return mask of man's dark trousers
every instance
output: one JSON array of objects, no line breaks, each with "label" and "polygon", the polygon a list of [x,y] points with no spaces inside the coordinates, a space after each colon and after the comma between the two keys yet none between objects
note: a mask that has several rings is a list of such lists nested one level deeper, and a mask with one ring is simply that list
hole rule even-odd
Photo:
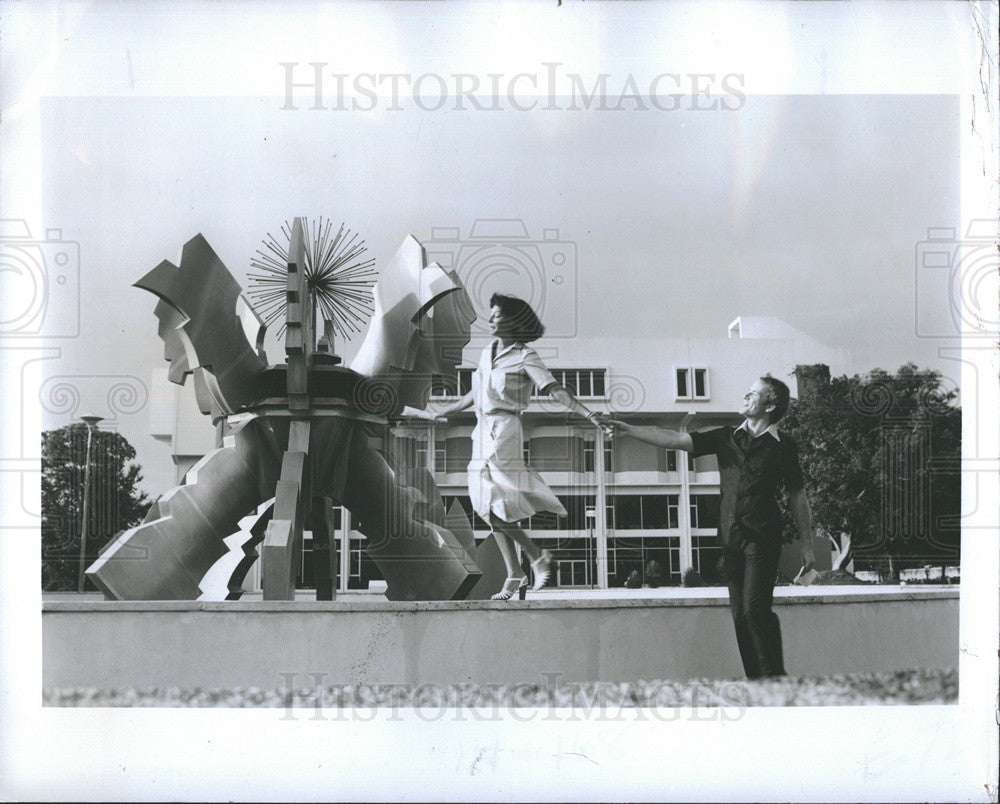
[{"label": "man's dark trousers", "polygon": [[741,548],[724,550],[724,560],[732,612],[738,645],[746,675],[751,679],[785,674],[779,621],[772,609],[773,595],[781,549],[780,540],[776,539],[744,542]]}]

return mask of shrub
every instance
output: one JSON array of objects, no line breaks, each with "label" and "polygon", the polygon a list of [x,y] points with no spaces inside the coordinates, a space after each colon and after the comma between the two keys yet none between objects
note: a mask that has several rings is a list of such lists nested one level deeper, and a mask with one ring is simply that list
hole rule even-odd
[{"label": "shrub", "polygon": [[647,564],[645,570],[645,577],[647,585],[651,588],[657,588],[663,584],[663,573],[660,564],[655,560],[650,560]]},{"label": "shrub", "polygon": [[682,575],[682,586],[687,587],[699,587],[705,585],[704,581],[696,569],[692,566],[687,568]]},{"label": "shrub", "polygon": [[638,570],[632,570],[628,576],[624,584],[624,588],[634,589],[642,587],[642,581],[640,573]]}]

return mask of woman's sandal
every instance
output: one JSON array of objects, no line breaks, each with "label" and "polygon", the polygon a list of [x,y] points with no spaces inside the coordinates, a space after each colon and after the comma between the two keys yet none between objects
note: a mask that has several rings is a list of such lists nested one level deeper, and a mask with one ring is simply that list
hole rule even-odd
[{"label": "woman's sandal", "polygon": [[527,576],[518,578],[514,577],[508,577],[505,582],[503,587],[500,592],[493,595],[490,599],[504,601],[509,599],[523,587],[527,585]]},{"label": "woman's sandal", "polygon": [[534,576],[533,590],[538,590],[545,586],[551,575],[552,556],[548,550],[542,550],[539,558],[531,562],[531,566]]}]

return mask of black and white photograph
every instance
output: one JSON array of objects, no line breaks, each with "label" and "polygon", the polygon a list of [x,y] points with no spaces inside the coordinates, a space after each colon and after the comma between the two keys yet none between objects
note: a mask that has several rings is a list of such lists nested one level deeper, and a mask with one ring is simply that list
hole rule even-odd
[{"label": "black and white photograph", "polygon": [[997,3],[319,2],[205,4],[168,1],[1,4],[0,351],[4,383],[0,456],[0,796],[5,800],[389,800],[998,801],[1000,586]]}]

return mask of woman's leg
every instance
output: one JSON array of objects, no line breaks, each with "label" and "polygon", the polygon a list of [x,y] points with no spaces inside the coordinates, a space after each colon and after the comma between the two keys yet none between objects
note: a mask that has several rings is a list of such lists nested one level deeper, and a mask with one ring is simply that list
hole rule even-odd
[{"label": "woman's leg", "polygon": [[516,557],[516,553],[514,545],[510,538],[500,529],[494,527],[492,532],[506,567],[507,577],[520,577],[520,569]]},{"label": "woman's leg", "polygon": [[[490,523],[494,533],[503,533],[511,540],[518,543],[527,553],[532,561],[536,560],[541,552],[537,545],[530,538],[517,524],[503,521],[491,513]],[[511,553],[514,568],[518,567],[517,561],[512,548]],[[510,570],[511,564],[507,564]],[[512,574],[516,574],[516,568]]]},{"label": "woman's leg", "polygon": [[523,573],[518,563],[514,543],[505,531],[509,528],[509,524],[497,519],[491,515],[490,522],[493,534],[505,564],[507,577],[500,591],[492,596],[492,600],[508,600],[522,586],[526,585],[528,579]]}]

